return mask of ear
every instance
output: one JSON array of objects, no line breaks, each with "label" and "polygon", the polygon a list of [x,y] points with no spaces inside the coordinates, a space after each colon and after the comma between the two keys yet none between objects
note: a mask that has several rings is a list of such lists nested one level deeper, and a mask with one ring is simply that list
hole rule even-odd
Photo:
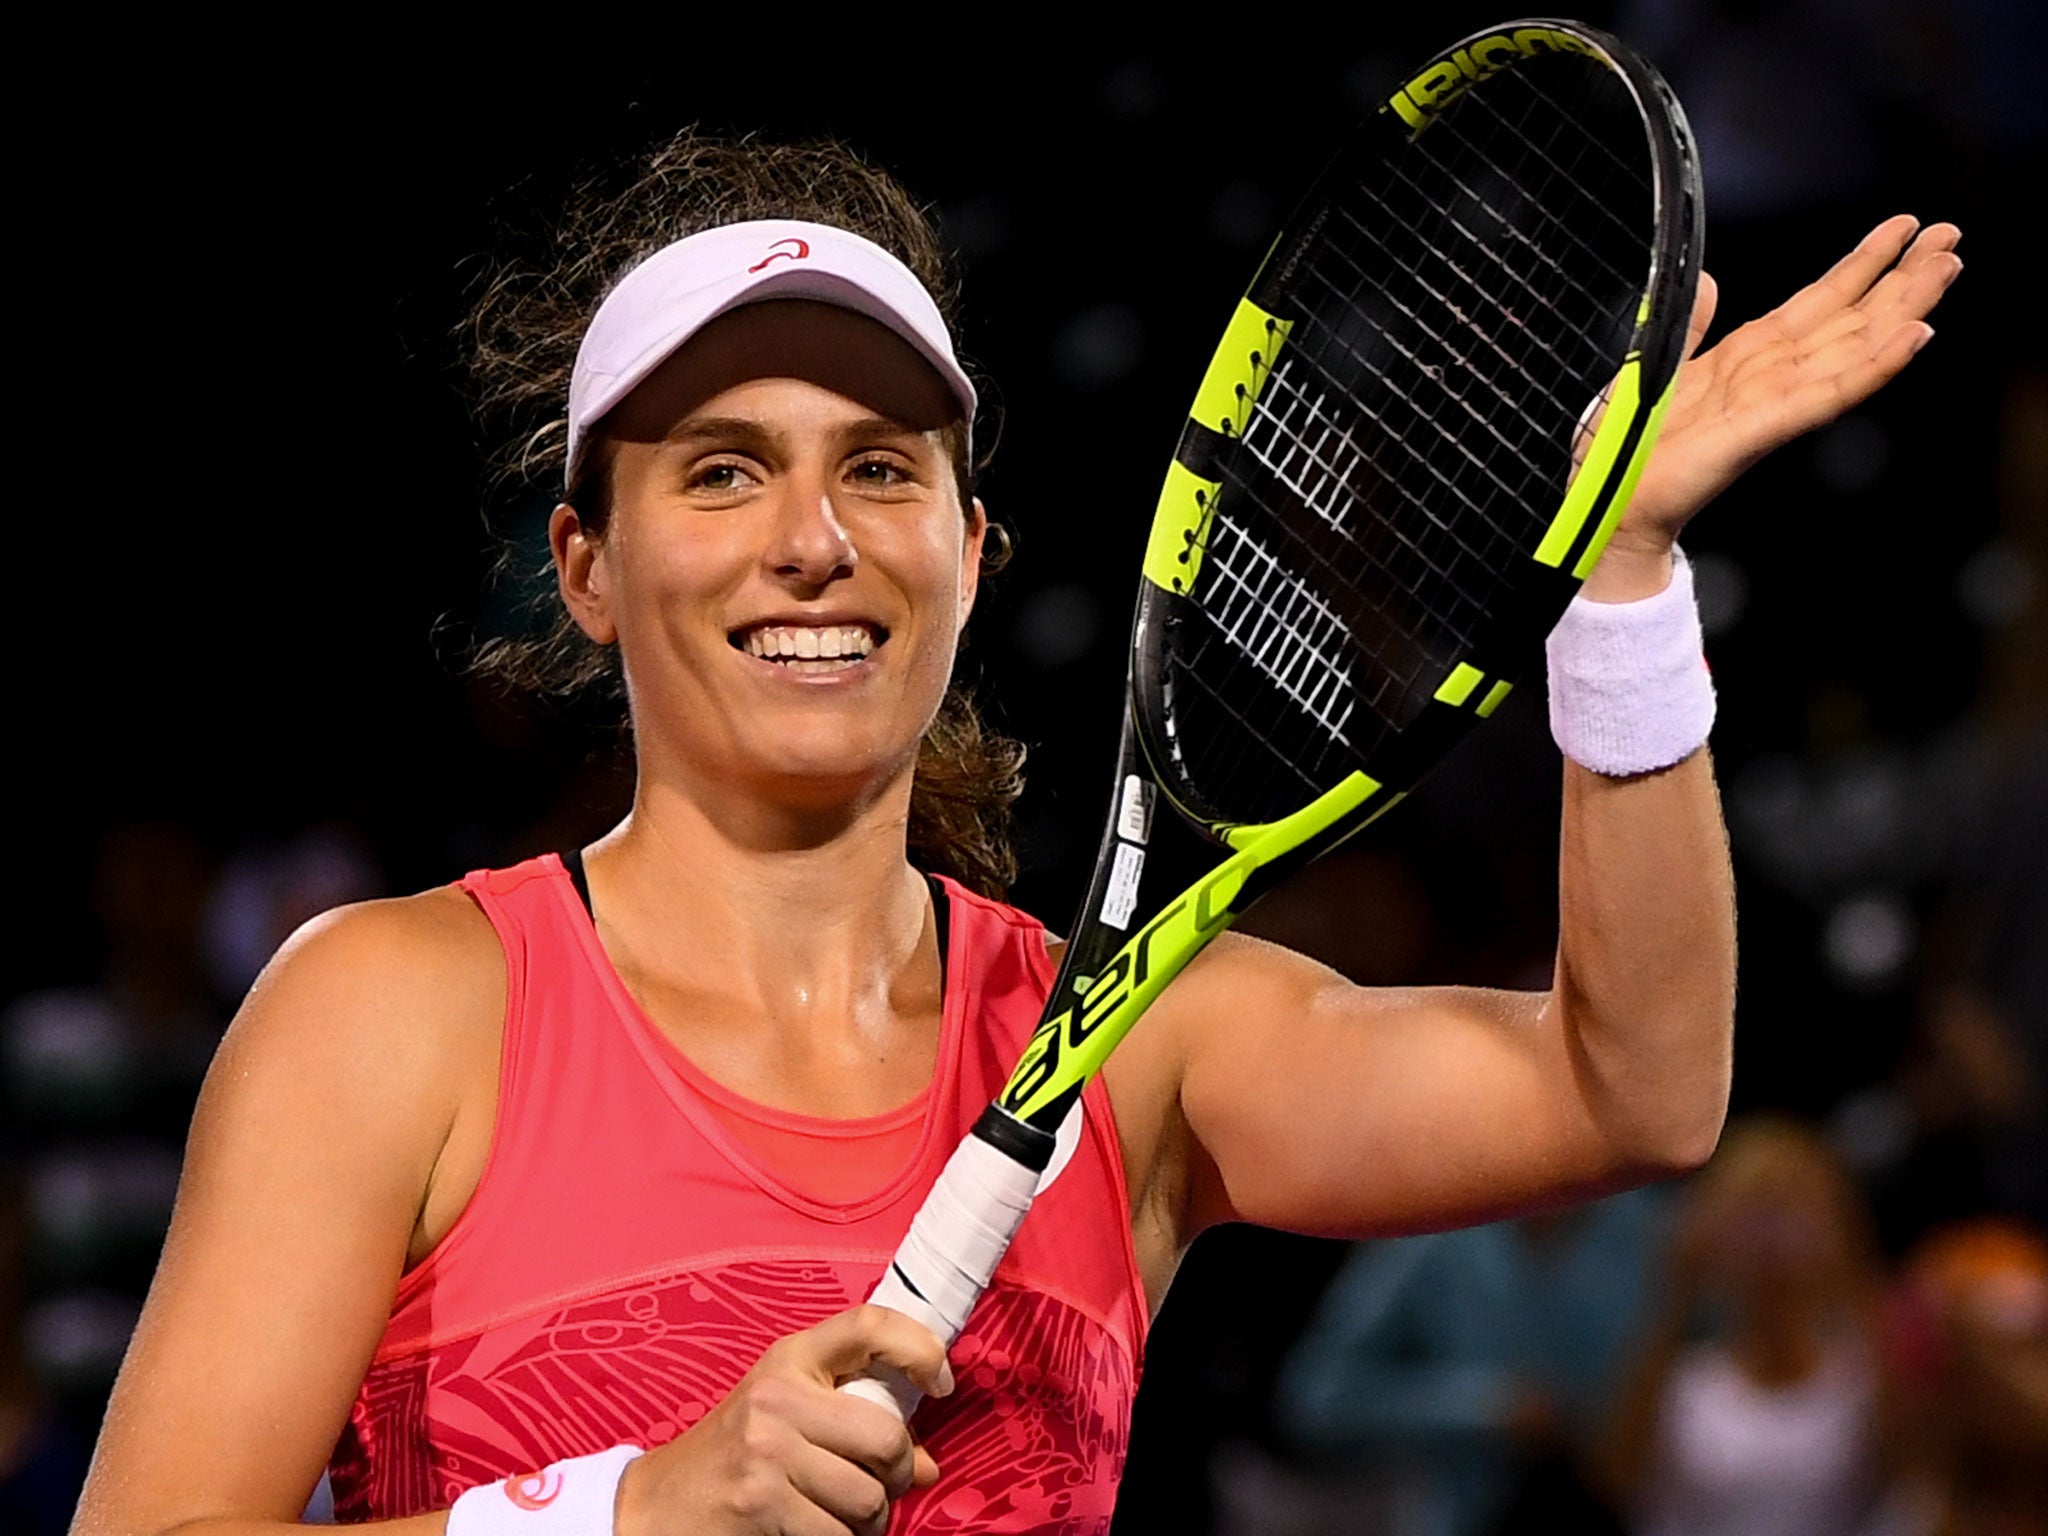
[{"label": "ear", "polygon": [[604,541],[588,532],[577,509],[566,502],[556,505],[549,520],[549,541],[558,580],[558,590],[573,619],[589,638],[602,646],[617,640],[617,627],[610,613],[609,580]]},{"label": "ear", "polygon": [[978,497],[973,500],[971,511],[967,519],[961,570],[961,621],[963,625],[971,614],[978,591],[982,557],[989,526],[989,519],[983,502]]}]

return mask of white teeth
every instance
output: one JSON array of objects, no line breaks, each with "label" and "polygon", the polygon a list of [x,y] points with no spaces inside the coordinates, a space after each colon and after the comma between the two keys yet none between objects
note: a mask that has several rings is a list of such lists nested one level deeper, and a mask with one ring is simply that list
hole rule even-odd
[{"label": "white teeth", "polygon": [[766,659],[785,659],[784,664],[801,671],[836,670],[871,655],[877,642],[873,632],[865,625],[807,627],[781,626],[753,628],[744,635],[741,647],[750,655]]}]

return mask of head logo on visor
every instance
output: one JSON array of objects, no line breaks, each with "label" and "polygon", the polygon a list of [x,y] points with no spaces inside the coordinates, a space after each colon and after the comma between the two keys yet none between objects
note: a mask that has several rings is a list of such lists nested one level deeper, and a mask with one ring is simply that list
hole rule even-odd
[{"label": "head logo on visor", "polygon": [[804,221],[770,220],[719,226],[666,246],[629,271],[600,305],[581,342],[571,379],[567,416],[567,478],[572,482],[592,427],[709,321],[746,304],[774,298],[808,299],[850,309],[886,326],[915,349],[938,374],[959,403],[971,434],[977,394],[961,367],[936,302],[908,266],[877,244],[847,230]]},{"label": "head logo on visor", "polygon": [[[797,260],[809,257],[809,243],[798,237],[787,237],[777,241],[766,257],[747,269],[749,273],[759,273],[777,259]],[[785,249],[781,247],[792,247],[795,249]]]}]

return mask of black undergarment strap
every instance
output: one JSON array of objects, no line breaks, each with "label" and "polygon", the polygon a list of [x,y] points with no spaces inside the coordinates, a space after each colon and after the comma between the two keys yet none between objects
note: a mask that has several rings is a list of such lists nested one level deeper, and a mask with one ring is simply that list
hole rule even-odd
[{"label": "black undergarment strap", "polygon": [[925,878],[931,892],[940,969],[941,995],[944,991],[949,944],[950,897],[944,885],[936,875],[926,874]]},{"label": "black undergarment strap", "polygon": [[594,912],[585,869],[582,849],[578,847],[562,851],[559,856],[586,911],[594,919]]}]

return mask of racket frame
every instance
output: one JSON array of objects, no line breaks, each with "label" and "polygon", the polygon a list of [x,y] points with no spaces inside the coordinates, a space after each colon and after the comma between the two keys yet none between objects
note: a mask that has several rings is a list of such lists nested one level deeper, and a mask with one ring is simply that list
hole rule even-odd
[{"label": "racket frame", "polygon": [[[1215,516],[1219,483],[1201,472],[1212,439],[1242,436],[1292,327],[1277,299],[1312,238],[1322,189],[1373,142],[1419,138],[1474,84],[1525,59],[1563,50],[1600,59],[1626,83],[1644,123],[1653,165],[1651,261],[1625,360],[1600,403],[1604,408],[1558,508],[1527,557],[1552,579],[1522,627],[1544,612],[1552,623],[1603,551],[1643,471],[1672,395],[1700,267],[1703,229],[1696,157],[1681,107],[1657,73],[1609,35],[1559,19],[1530,19],[1476,32],[1435,57],[1387,99],[1319,178],[1265,259],[1209,362],[1160,494],[1142,560],[1114,797],[1095,867],[1040,1020],[1009,1081],[956,1153],[871,1299],[915,1315],[950,1345],[1030,1205],[1062,1120],[1141,1014],[1200,951],[1285,875],[1336,846],[1401,801],[1419,773],[1475,722],[1491,715],[1514,685],[1497,664],[1462,658],[1450,665],[1410,733],[1425,745],[1414,760],[1347,773],[1291,813],[1262,823],[1232,823],[1199,802],[1158,733],[1164,629],[1192,589]],[[843,1387],[909,1416],[919,1393],[899,1372],[879,1371]],[[1162,901],[1144,898],[1186,876],[1191,855],[1160,859],[1159,822],[1181,821],[1200,850],[1195,877]]]}]

